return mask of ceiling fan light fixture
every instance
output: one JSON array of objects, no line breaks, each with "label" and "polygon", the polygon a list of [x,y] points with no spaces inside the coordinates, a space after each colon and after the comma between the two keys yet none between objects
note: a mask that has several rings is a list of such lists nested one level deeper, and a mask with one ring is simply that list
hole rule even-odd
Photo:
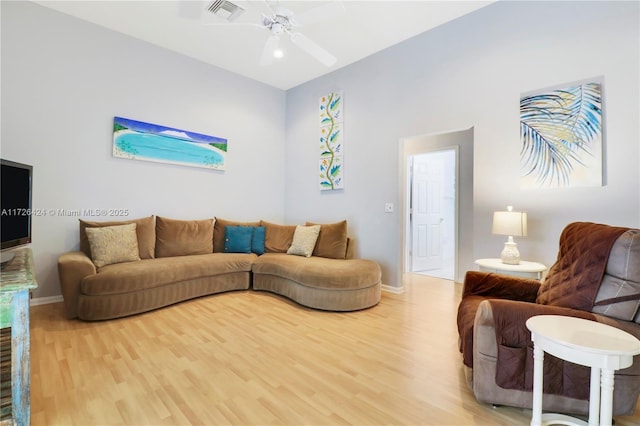
[{"label": "ceiling fan light fixture", "polygon": [[284,32],[284,28],[282,24],[278,23],[273,23],[271,26],[271,30],[272,34],[277,35],[279,35],[283,33]]},{"label": "ceiling fan light fixture", "polygon": [[273,56],[274,58],[279,59],[283,58],[285,54],[284,55],[284,50],[283,50],[280,48],[276,48],[273,52]]}]

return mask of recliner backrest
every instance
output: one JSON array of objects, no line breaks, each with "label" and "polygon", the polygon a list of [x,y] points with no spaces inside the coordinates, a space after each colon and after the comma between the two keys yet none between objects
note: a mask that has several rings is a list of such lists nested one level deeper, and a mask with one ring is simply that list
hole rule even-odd
[{"label": "recliner backrest", "polygon": [[640,324],[640,229],[629,229],[616,240],[610,252],[602,283],[598,292],[592,312],[627,321],[633,321]]}]

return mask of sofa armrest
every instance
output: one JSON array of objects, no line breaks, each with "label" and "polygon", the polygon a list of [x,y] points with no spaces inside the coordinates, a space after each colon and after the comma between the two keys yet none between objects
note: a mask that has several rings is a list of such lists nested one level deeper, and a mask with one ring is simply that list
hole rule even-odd
[{"label": "sofa armrest", "polygon": [[58,272],[62,294],[69,319],[77,317],[77,310],[78,296],[80,288],[80,284],[85,277],[91,275],[96,274],[96,268],[92,261],[84,252],[77,251],[62,254],[58,259]]},{"label": "sofa armrest", "polygon": [[[475,331],[476,315],[480,315],[479,305],[484,305],[484,299],[503,299],[523,302],[527,306],[535,303],[540,283],[536,280],[479,271],[468,271],[465,276],[462,299],[458,308],[457,321],[459,336],[459,346],[463,356],[463,361],[466,366],[473,367],[473,357],[476,339],[474,339]],[[493,332],[493,343],[495,346],[495,332]],[[493,323],[490,324],[493,330]]]},{"label": "sofa armrest", "polygon": [[534,303],[541,283],[536,280],[479,271],[468,271],[465,277],[462,297],[464,298],[471,295],[492,298],[515,300]]},{"label": "sofa armrest", "polygon": [[483,300],[478,306],[473,327],[473,346],[474,358],[477,358],[477,354],[482,354],[493,358],[497,358],[497,348],[495,327],[492,308],[488,300]]}]

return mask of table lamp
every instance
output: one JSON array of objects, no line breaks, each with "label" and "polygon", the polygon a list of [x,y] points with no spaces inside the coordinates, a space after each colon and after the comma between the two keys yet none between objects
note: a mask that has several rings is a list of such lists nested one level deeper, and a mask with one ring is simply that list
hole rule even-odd
[{"label": "table lamp", "polygon": [[501,254],[501,259],[502,263],[516,265],[520,263],[520,254],[518,250],[517,245],[513,240],[513,236],[527,237],[527,214],[524,212],[518,212],[512,211],[513,207],[508,205],[507,211],[500,211],[494,212],[493,218],[492,233],[499,235],[507,235],[508,239]]}]

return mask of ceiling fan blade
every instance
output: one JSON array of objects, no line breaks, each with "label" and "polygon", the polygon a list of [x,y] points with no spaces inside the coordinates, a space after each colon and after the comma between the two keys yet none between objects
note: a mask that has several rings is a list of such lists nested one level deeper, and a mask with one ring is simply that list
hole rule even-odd
[{"label": "ceiling fan blade", "polygon": [[301,26],[313,24],[322,21],[339,17],[345,14],[346,12],[344,5],[341,1],[332,1],[330,2],[304,12],[297,14],[292,18],[296,26]]},{"label": "ceiling fan blade", "polygon": [[274,56],[274,50],[278,49],[279,36],[271,35],[267,40],[264,46],[261,57],[260,62],[260,66],[267,66],[272,64]]},{"label": "ceiling fan blade", "polygon": [[292,33],[290,37],[292,43],[296,45],[305,51],[327,67],[329,67],[335,64],[337,60],[336,57],[331,54],[323,48],[302,34],[300,33]]},{"label": "ceiling fan blade", "polygon": [[269,4],[268,0],[263,0],[263,3],[271,14],[271,16],[275,16],[276,13],[273,7]]}]

